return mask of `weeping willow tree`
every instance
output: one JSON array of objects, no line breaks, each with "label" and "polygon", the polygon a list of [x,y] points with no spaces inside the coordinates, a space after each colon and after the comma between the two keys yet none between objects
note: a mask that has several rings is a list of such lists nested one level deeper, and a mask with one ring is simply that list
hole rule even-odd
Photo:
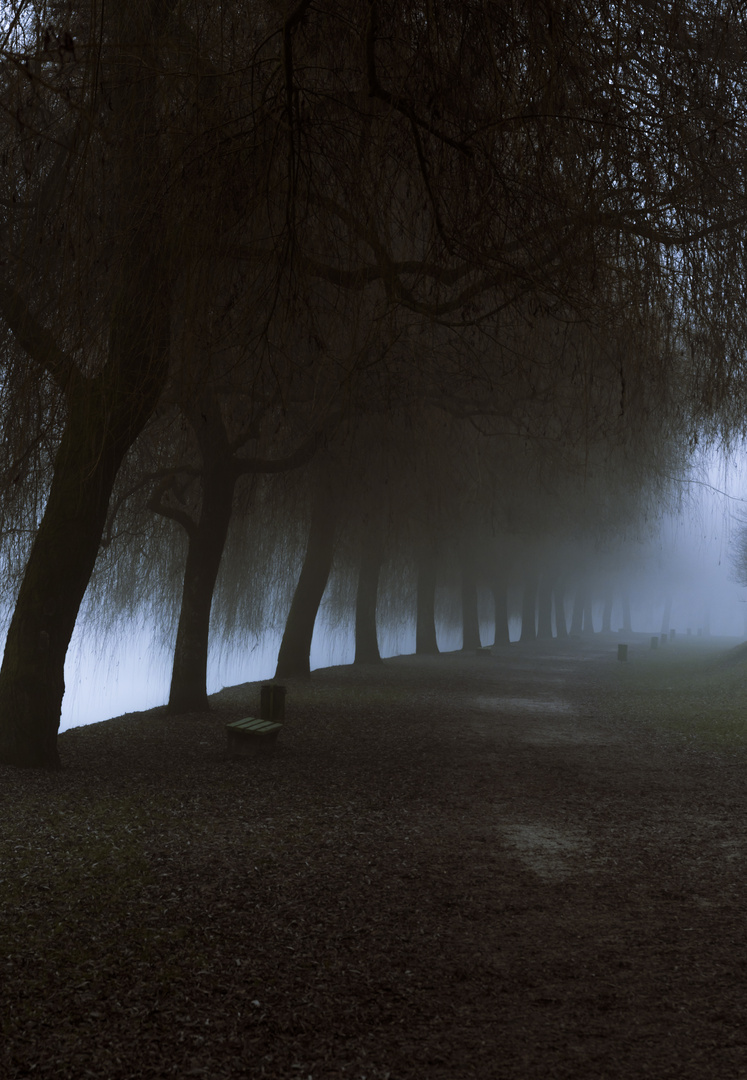
[{"label": "weeping willow tree", "polygon": [[[15,339],[5,358],[12,375],[21,349],[38,382],[51,384],[55,405],[62,403],[65,418],[53,458],[46,505],[31,548],[8,632],[0,678],[0,759],[13,764],[57,765],[56,735],[64,686],[64,659],[81,600],[94,563],[113,483],[122,459],[156,404],[167,375],[172,281],[170,270],[170,224],[156,195],[161,170],[154,133],[162,121],[152,60],[168,12],[143,4],[116,18],[111,28],[114,44],[95,82],[88,62],[78,66],[73,56],[73,26],[61,31],[59,60],[44,54],[44,40],[18,41],[29,51],[3,66],[4,107],[18,114],[21,134],[10,131],[3,153],[4,182],[11,196],[2,227],[8,256],[0,289],[0,312]],[[21,14],[18,36],[39,34]],[[112,188],[106,203],[101,199],[105,175]],[[152,73],[135,81],[132,66]],[[45,93],[48,77],[55,89]]]},{"label": "weeping willow tree", "polygon": [[[745,119],[743,113],[745,35],[740,13],[727,4],[545,4],[484,5],[373,0],[206,5],[179,0],[139,0],[121,10],[85,5],[5,5],[1,73],[4,260],[0,282],[0,315],[14,342],[3,354],[4,388],[23,387],[18,365],[30,365],[41,413],[18,392],[24,410],[50,437],[49,453],[26,458],[44,505],[17,596],[0,677],[0,761],[54,766],[65,653],[106,522],[110,496],[125,456],[172,385],[191,386],[194,351],[178,356],[173,344],[204,296],[231,296],[245,266],[278,297],[277,321],[294,320],[313,280],[352,293],[376,287],[390,306],[463,332],[518,304],[563,325],[572,317],[603,327],[609,312],[652,310],[665,321],[661,347],[645,361],[663,383],[680,376],[683,361],[693,404],[684,420],[693,432],[734,430],[743,416]],[[467,347],[449,359],[424,353],[411,367],[408,389],[423,375],[464,418],[490,393],[500,403],[500,384]],[[257,332],[266,314],[245,303],[243,314]],[[553,386],[533,361],[520,378]],[[380,367],[393,399],[400,385]],[[316,295],[302,324],[313,328]],[[595,367],[581,364],[587,387]]]},{"label": "weeping willow tree", "polygon": [[[205,13],[201,6],[142,0],[125,11],[55,5],[6,7],[5,57],[0,88],[4,111],[2,170],[8,198],[2,205],[6,254],[0,286],[0,314],[14,341],[4,354],[4,386],[29,416],[28,385],[41,386],[57,428],[57,444],[33,480],[46,501],[28,555],[8,634],[0,680],[0,759],[12,764],[57,765],[56,741],[67,648],[105,526],[110,498],[122,461],[172,383],[184,380],[195,365],[172,348],[211,277],[206,261],[212,248],[237,219],[248,221],[269,160],[245,122],[246,94],[222,81],[215,60],[235,70],[236,50],[246,50],[267,27],[262,13],[226,43],[223,12]],[[31,371],[27,381],[17,379],[21,368]],[[39,430],[49,429],[49,419],[39,417]]]}]

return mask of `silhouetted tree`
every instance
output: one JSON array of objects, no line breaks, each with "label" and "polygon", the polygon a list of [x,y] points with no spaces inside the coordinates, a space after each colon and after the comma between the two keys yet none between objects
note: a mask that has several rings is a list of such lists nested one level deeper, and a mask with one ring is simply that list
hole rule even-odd
[{"label": "silhouetted tree", "polygon": [[[21,2],[0,15],[7,30],[0,81],[4,256],[0,288],[0,316],[15,341],[4,360],[13,375],[22,355],[34,379],[4,381],[24,399],[31,384],[44,384],[35,421],[54,443],[35,459],[34,485],[46,504],[20,586],[0,674],[0,761],[54,766],[65,654],[97,552],[118,470],[173,380],[194,361],[173,349],[214,277],[236,294],[236,266],[267,282],[272,325],[303,326],[312,339],[339,293],[376,292],[401,334],[421,339],[407,366],[376,349],[382,321],[372,321],[369,359],[393,399],[418,397],[490,440],[506,436],[544,445],[544,465],[573,477],[589,471],[583,447],[616,449],[656,415],[665,441],[677,415],[680,433],[712,435],[740,430],[744,417],[745,249],[742,243],[747,137],[743,108],[746,43],[738,13],[720,3],[616,6],[429,4],[372,0],[206,5],[139,0],[125,6],[52,5],[53,28]],[[267,339],[266,304],[241,313]],[[18,520],[31,521],[21,500]]]},{"label": "silhouetted tree", "polygon": [[340,496],[328,477],[316,476],[306,554],[287,619],[279,653],[275,677],[280,679],[310,675],[310,650],[317,613],[331,570],[341,505]]},{"label": "silhouetted tree", "polygon": [[481,647],[481,642],[478,610],[477,579],[473,562],[469,555],[463,551],[461,561],[462,632],[462,649],[473,651]]},{"label": "silhouetted tree", "polygon": [[383,550],[380,538],[375,535],[362,542],[356,599],[355,638],[355,650],[354,663],[360,664],[382,663],[377,635],[376,616],[378,586],[383,557]]},{"label": "silhouetted tree", "polygon": [[525,570],[523,585],[522,604],[522,616],[520,641],[524,643],[536,641],[537,635],[536,621],[537,607],[537,576],[535,568]]}]

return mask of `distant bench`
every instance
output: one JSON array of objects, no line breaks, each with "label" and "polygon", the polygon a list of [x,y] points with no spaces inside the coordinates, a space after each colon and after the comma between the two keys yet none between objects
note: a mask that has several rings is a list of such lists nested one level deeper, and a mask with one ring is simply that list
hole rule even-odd
[{"label": "distant bench", "polygon": [[231,722],[226,725],[229,753],[235,756],[251,756],[258,750],[271,748],[275,743],[285,717],[285,709],[286,687],[278,684],[261,686],[260,699],[260,718],[249,717]]},{"label": "distant bench", "polygon": [[268,748],[274,745],[282,725],[274,721],[249,717],[228,723],[226,727],[228,738],[228,749],[231,754],[239,756],[245,756],[254,752],[259,749]]}]

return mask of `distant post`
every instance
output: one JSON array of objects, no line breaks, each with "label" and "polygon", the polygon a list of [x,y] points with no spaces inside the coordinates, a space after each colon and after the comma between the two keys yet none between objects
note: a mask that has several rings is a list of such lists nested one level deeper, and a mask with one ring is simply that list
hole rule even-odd
[{"label": "distant post", "polygon": [[628,657],[628,645],[623,643],[618,643],[617,656],[618,661],[627,661]]},{"label": "distant post", "polygon": [[659,644],[659,639],[658,635],[651,637],[650,641],[650,645],[651,649],[657,649]]}]

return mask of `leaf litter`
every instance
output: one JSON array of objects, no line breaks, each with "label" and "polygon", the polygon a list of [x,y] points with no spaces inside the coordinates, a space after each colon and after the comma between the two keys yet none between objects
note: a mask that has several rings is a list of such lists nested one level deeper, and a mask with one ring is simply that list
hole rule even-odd
[{"label": "leaf litter", "polygon": [[[64,769],[52,774],[0,769],[0,1072],[1,1076],[211,1077],[419,1078],[736,1077],[747,1072],[745,1026],[747,805],[743,742],[718,717],[744,710],[743,679],[724,672],[640,656],[625,671],[612,660],[612,643],[548,646],[535,664],[529,647],[495,650],[492,657],[397,658],[376,669],[334,668],[288,684],[288,721],[274,753],[240,761],[228,758],[224,724],[256,709],[258,684],[232,688],[212,698],[212,713],[171,717],[160,708],[65,732],[59,739]],[[719,678],[715,730],[708,731],[706,705]],[[544,741],[536,735],[554,727],[580,736]],[[501,696],[537,704],[501,711]],[[549,697],[568,705],[544,710]]]}]

